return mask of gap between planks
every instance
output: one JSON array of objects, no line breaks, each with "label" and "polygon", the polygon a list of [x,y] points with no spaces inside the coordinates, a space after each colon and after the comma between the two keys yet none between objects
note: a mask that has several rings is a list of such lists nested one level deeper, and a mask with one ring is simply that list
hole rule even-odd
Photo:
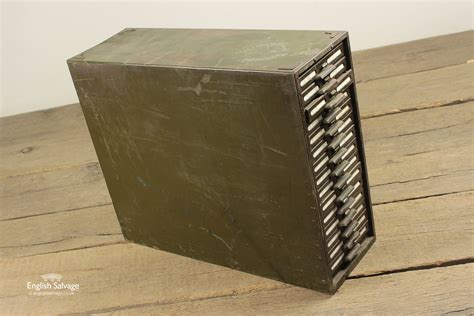
[{"label": "gap between planks", "polygon": [[[471,254],[462,249],[465,245],[454,247],[453,243],[457,244],[457,240],[469,239],[468,225],[465,219],[454,221],[450,224],[450,228],[442,232],[438,232],[448,221],[449,214],[443,212],[446,206],[457,205],[450,211],[458,218],[465,218],[470,212],[464,208],[469,208],[469,202],[472,198],[472,194],[452,194],[449,199],[429,198],[412,203],[402,203],[394,208],[385,206],[373,208],[378,220],[376,224],[382,229],[378,243],[374,249],[352,274],[356,276],[367,276],[388,274],[398,271],[409,271],[413,269],[449,265],[462,262],[467,259],[471,258]],[[122,240],[118,242],[98,243],[94,245],[45,252],[15,257],[16,258],[35,257],[106,246],[112,246],[123,243],[134,244]],[[431,261],[415,255],[420,249],[414,246],[414,250],[406,247],[402,252],[399,248],[408,240],[425,245],[426,250],[437,244],[442,248],[439,252],[435,249],[431,250],[433,257]],[[113,225],[106,229],[110,233],[102,235],[112,236],[121,229]],[[424,220],[423,214],[430,209],[434,219]],[[395,220],[400,216],[410,221],[410,225],[405,225],[403,221]],[[107,218],[115,216],[112,209],[106,211]],[[94,210],[90,212],[100,218],[105,215]],[[164,255],[160,252],[155,254],[157,260]],[[446,243],[436,243],[444,239],[452,241]],[[407,235],[414,235],[415,239],[403,237]],[[446,252],[441,251],[444,247],[452,250]],[[54,224],[58,220],[53,220],[49,222]],[[29,247],[31,244],[26,244],[22,247]],[[455,241],[450,237],[457,236]],[[416,210],[415,214],[408,210]],[[93,233],[98,235],[93,228]],[[192,261],[187,263],[192,266]],[[396,249],[390,252],[389,249]],[[430,239],[435,241],[430,243]],[[53,224],[52,228],[57,227]],[[418,226],[423,223],[422,227]]]},{"label": "gap between planks", "polygon": [[[137,307],[152,304],[166,304],[191,301],[195,299],[201,300],[214,299],[221,296],[230,296],[236,298],[241,295],[291,288],[296,291],[304,291],[323,298],[329,298],[329,296],[267,279],[245,274],[229,269],[214,267],[209,271],[205,263],[196,262],[196,268],[191,270],[182,265],[184,258],[179,258],[178,262],[173,261],[176,267],[169,266],[172,255],[166,254],[159,266],[167,267],[161,275],[153,274],[153,271],[142,271],[141,266],[145,267],[152,261],[157,264],[154,256],[145,256],[139,262],[139,266],[129,268],[127,262],[123,263],[121,267],[105,275],[101,265],[93,265],[86,271],[83,267],[88,265],[74,263],[70,266],[65,264],[64,260],[59,260],[59,267],[56,263],[56,268],[65,269],[58,272],[67,274],[88,288],[88,291],[76,298],[82,301],[95,300],[95,307],[91,307],[91,311],[102,311],[129,306]],[[467,263],[452,265],[448,267],[437,267],[415,272],[409,271],[348,280],[334,298],[359,293],[356,289],[364,284],[377,287],[372,282],[391,285],[385,288],[407,288],[408,284],[400,284],[399,280],[404,278],[408,281],[412,278],[423,280],[438,276],[441,283],[435,286],[442,291],[446,291],[444,286],[438,286],[450,280],[453,271],[466,271],[458,275],[461,279],[456,282],[461,286],[471,286],[466,282],[460,282],[469,272],[473,265]],[[32,278],[31,265],[45,268],[44,260],[40,259],[27,264],[24,260],[18,264],[13,275],[5,271],[4,275],[5,287],[14,286],[13,293],[19,293],[12,296],[1,296],[4,306],[8,306],[7,301],[21,296],[25,297],[24,286],[20,286],[19,281]],[[156,295],[146,289],[154,285],[162,285],[155,287],[156,292],[166,291],[168,283],[175,279],[179,280],[177,287],[189,284],[193,289],[184,294],[179,289],[170,295],[163,293],[162,300],[156,301]],[[129,285],[131,291],[142,290],[149,294],[142,296],[137,296],[143,301],[137,302],[132,298],[125,298],[124,295],[131,292],[126,288],[121,287],[123,281],[114,277],[119,271],[128,272],[126,279],[133,281]],[[116,298],[106,302],[113,306],[100,309],[103,299],[93,299],[95,295],[100,293],[107,296],[107,291],[103,292],[99,289],[108,288],[108,284],[97,284],[96,280],[99,275],[106,279],[110,278],[110,291]],[[111,254],[113,262],[117,264],[121,257],[116,251]],[[90,260],[104,260],[95,254]],[[57,301],[59,308],[68,302]],[[228,282],[235,282],[235,287],[228,287]],[[188,276],[184,280],[178,275]],[[415,282],[417,288],[421,285]],[[109,266],[106,259],[105,266]],[[89,270],[93,273],[89,276]],[[56,260],[61,259],[56,256]],[[433,287],[429,286],[426,290]],[[451,292],[442,292],[447,294]]]},{"label": "gap between planks", "polygon": [[[113,313],[126,314],[133,312],[146,315],[151,314],[156,314],[159,309],[164,313],[194,314],[207,313],[221,314],[225,311],[237,311],[241,313],[243,307],[248,312],[273,315],[278,314],[288,314],[288,308],[294,309],[293,313],[297,314],[332,313],[340,314],[349,313],[373,313],[376,305],[387,313],[392,313],[395,309],[399,312],[403,309],[404,313],[413,312],[417,313],[426,312],[425,307],[432,299],[432,307],[437,306],[438,312],[448,313],[469,310],[473,307],[465,307],[472,295],[472,290],[465,283],[463,287],[455,286],[457,282],[472,275],[473,265],[468,264],[461,266],[441,267],[416,273],[409,271],[396,275],[383,275],[363,280],[348,279],[336,295],[331,296],[284,284],[276,284],[272,286],[252,287],[233,293],[217,293],[204,297],[184,297],[125,305],[119,305],[103,308],[62,314],[62,315],[105,314]],[[414,293],[418,293],[415,297],[424,297],[425,304],[402,304]],[[375,291],[379,291],[383,294],[372,296],[373,300],[367,300],[367,295],[373,295]],[[408,288],[412,283],[412,291],[401,292],[403,288]],[[271,302],[279,304],[283,309],[274,306]],[[460,295],[450,295],[458,291]],[[216,313],[216,309],[221,309],[221,313]],[[213,307],[206,310],[207,304]],[[379,288],[387,283],[391,285]],[[451,292],[446,293],[446,286]],[[303,307],[308,307],[302,310],[297,310]],[[394,301],[389,304],[387,300]]]},{"label": "gap between planks", "polygon": [[428,68],[403,74],[398,74],[383,76],[365,80],[356,80],[356,84],[361,84],[370,82],[382,79],[386,79],[395,78],[403,75],[410,74],[416,74],[437,70],[443,69],[447,67],[456,66],[473,63],[473,62],[472,58],[471,60],[466,60],[465,62],[452,64],[450,65],[439,66],[439,67]]},{"label": "gap between planks", "polygon": [[[381,194],[380,188],[385,190],[388,185],[412,183],[426,184],[428,180],[436,178],[443,180],[448,177],[460,179],[457,174],[471,170],[468,164],[458,162],[458,169],[449,168],[435,172],[434,166],[430,167],[429,173],[409,174],[400,178],[392,173],[388,178],[384,176],[391,169],[397,170],[397,165],[385,165],[384,161],[387,157],[375,163],[371,163],[376,159],[380,160],[379,154],[373,155],[386,138],[395,139],[401,137],[424,137],[416,142],[426,142],[426,138],[432,136],[422,134],[428,132],[432,133],[444,130],[442,134],[436,133],[436,137],[446,138],[447,133],[446,128],[459,128],[449,122],[440,126],[438,122],[447,116],[452,117],[451,121],[460,122],[462,118],[462,124],[470,124],[470,104],[459,104],[443,110],[441,109],[429,111],[427,116],[421,113],[427,110],[419,110],[417,116],[407,115],[402,115],[395,120],[391,118],[389,122],[396,124],[396,129],[381,130],[375,134],[369,131],[377,129],[379,125],[385,125],[387,120],[382,118],[365,120],[363,128],[365,132],[369,132],[365,139],[366,149],[369,161],[369,173],[372,191]],[[86,179],[85,185],[99,181],[101,185],[94,188],[101,192],[98,196],[89,196],[88,199],[92,198],[91,204],[86,206],[75,205],[56,211],[51,211],[39,214],[31,214],[6,218],[0,221],[14,220],[36,216],[47,215],[78,210],[91,207],[111,205],[99,167],[97,162],[82,165],[86,174],[78,176],[81,180]],[[374,205],[404,201],[432,196],[439,196],[447,193],[464,192],[461,187],[455,188],[451,186],[450,190],[440,191],[426,190],[417,196],[395,194],[396,199],[386,193],[384,199],[374,200]],[[406,141],[402,139],[396,139],[399,144],[395,146],[402,155],[397,155],[398,159],[408,159],[408,156],[421,155],[418,159],[439,160],[432,157],[443,154],[431,148],[422,148],[414,153],[403,145]],[[413,121],[429,117],[427,128],[423,129],[412,127],[409,134],[403,132],[406,126],[411,126]],[[60,175],[69,178],[76,174],[76,170]],[[463,127],[463,129],[456,132],[460,136],[467,127]],[[55,186],[47,190],[55,190]],[[75,166],[69,167],[72,171]],[[442,145],[440,143],[435,149]],[[56,186],[63,183],[58,182]],[[406,157],[403,151],[407,152]],[[386,179],[381,178],[382,174]]]},{"label": "gap between planks", "polygon": [[[474,66],[473,64],[456,64],[460,58],[465,59],[467,53],[463,52],[459,57],[451,57],[456,60],[440,61],[444,66],[434,70],[425,64],[421,66],[423,71],[412,73],[402,72],[388,78],[381,77],[366,83],[362,83],[358,86],[359,100],[362,105],[361,110],[361,115],[363,119],[388,115],[428,108],[435,108],[463,103],[473,100],[471,72]],[[37,170],[27,168],[19,173],[10,172],[6,177],[17,176],[39,172],[53,171],[62,166],[55,166],[51,168],[44,168]],[[435,42],[442,39],[441,43],[453,41],[452,39],[469,37],[472,32],[464,32],[457,34],[436,38]],[[405,71],[419,68],[412,60],[404,60]],[[367,73],[375,72],[370,62],[363,65]],[[85,128],[81,133],[81,138],[86,138],[90,143],[90,138]],[[54,115],[55,109],[40,111],[46,115]],[[82,113],[76,111],[75,115],[79,121],[83,121]],[[452,48],[445,49],[443,56],[447,53],[453,53]],[[417,56],[421,53],[419,52],[413,56],[423,59],[424,55]],[[406,43],[397,46],[400,50]],[[421,90],[417,89],[420,85],[425,88]],[[399,71],[390,67],[389,71]],[[426,93],[426,89],[435,93]],[[405,59],[410,53],[405,53]],[[407,82],[412,82],[408,87]],[[439,93],[441,88],[444,93]],[[95,152],[90,155],[95,157]],[[436,61],[428,61],[429,64]],[[80,161],[81,164],[88,161]],[[428,42],[434,40],[429,38]],[[74,163],[70,166],[78,165]]]},{"label": "gap between planks", "polygon": [[[399,132],[404,130],[404,126],[407,124],[412,124],[409,122],[405,122],[405,118],[400,118],[402,122],[400,124],[396,124],[397,129],[390,131],[383,131],[382,136],[385,136],[399,133]],[[448,115],[454,111],[453,109],[448,110],[450,111],[445,110],[430,112],[432,116],[441,117]],[[453,116],[456,121],[458,117],[462,117],[466,118],[465,111],[459,111],[463,109],[462,108],[456,109],[457,115]],[[451,252],[449,256],[445,258],[448,259],[459,258],[459,253],[456,254],[456,256],[453,256],[454,252]],[[416,266],[420,264],[420,263],[424,264],[426,262],[420,261],[413,263],[413,266]],[[430,195],[433,196],[450,196],[444,192],[442,194]],[[428,128],[430,128],[430,124],[434,126],[438,124],[436,123],[438,122],[434,121],[429,124],[427,123],[428,124]],[[415,199],[406,199],[407,201],[416,200],[421,198],[423,197],[419,197]],[[73,245],[69,248],[72,248],[76,249],[78,248]],[[462,133],[462,131],[458,131],[457,134]],[[83,236],[82,235],[78,236],[78,237],[82,238]],[[464,107],[465,109],[469,109],[469,107]],[[374,204],[380,205],[380,203],[376,203]],[[115,222],[115,219],[110,222]],[[423,115],[421,115],[421,117],[426,117]],[[417,120],[416,116],[415,118],[415,122]],[[378,137],[381,134],[377,134]],[[424,198],[427,195],[423,195]],[[87,209],[87,207],[86,207],[82,209]],[[383,124],[384,120],[382,120]],[[60,213],[62,212],[58,212],[56,213]],[[449,115],[452,116],[453,114]],[[392,119],[389,120],[392,121]],[[371,135],[374,136],[376,135]],[[369,140],[370,142],[370,137]],[[113,213],[112,211],[111,214]],[[24,245],[27,246],[29,245]]]},{"label": "gap between planks", "polygon": [[452,101],[445,103],[438,104],[431,106],[427,105],[423,106],[410,108],[400,109],[395,110],[379,114],[373,114],[362,116],[361,117],[362,120],[381,117],[385,116],[401,114],[403,113],[416,111],[433,109],[438,108],[458,105],[474,101],[474,98],[468,98],[464,99],[461,99]]},{"label": "gap between planks", "polygon": [[[52,212],[38,214],[2,219],[0,219],[0,222],[6,222],[25,219],[36,217],[46,216],[83,210],[93,208],[105,206],[112,206],[113,208],[113,203],[101,203],[103,204],[91,205],[82,207],[63,210]],[[438,197],[450,195],[454,194],[465,193],[473,192],[473,190],[469,189],[467,190],[455,191],[437,194],[434,194],[410,198],[393,200],[389,201],[372,203],[373,206],[398,203],[403,202],[412,201],[434,197]],[[372,185],[371,188],[395,183],[404,183],[434,178],[451,174],[451,173],[436,176],[419,179],[417,179],[401,182],[395,182],[376,185]],[[467,169],[465,170],[459,170],[461,171],[474,170],[474,169]],[[81,249],[80,247],[76,249]]]},{"label": "gap between planks", "polygon": [[[432,106],[423,106],[411,108],[403,109],[399,109],[387,112],[380,114],[374,114],[361,116],[361,120],[363,121],[371,119],[376,118],[392,115],[402,114],[408,112],[421,111],[439,108],[460,105],[474,101],[474,98],[467,98],[469,99],[457,100],[446,103],[437,104]],[[7,179],[24,176],[34,175],[60,170],[70,169],[78,167],[84,165],[92,163],[96,163],[98,164],[97,160],[89,160],[78,164],[68,165],[63,165],[52,168],[32,171],[25,173],[16,174],[5,176],[0,176],[0,180]],[[64,107],[71,106],[79,106],[79,104],[65,105]]]},{"label": "gap between planks", "polygon": [[[307,291],[265,279],[232,271],[170,254],[156,251],[128,243],[128,245],[118,246],[105,246],[100,250],[73,251],[74,256],[50,255],[35,256],[35,259],[29,258],[8,259],[4,261],[6,266],[15,265],[14,274],[6,272],[10,269],[5,269],[5,284],[15,285],[21,280],[31,277],[31,266],[39,268],[37,274],[44,270],[54,268],[56,272],[67,274],[86,286],[91,286],[86,297],[80,299],[89,302],[102,285],[95,285],[98,276],[111,275],[110,281],[116,285],[110,290],[121,298],[127,291],[121,289],[119,285],[122,281],[116,279],[114,275],[122,275],[120,271],[124,272],[126,279],[133,280],[131,284],[132,290],[145,289],[156,284],[155,291],[174,290],[173,294],[167,295],[163,293],[163,299],[159,302],[174,302],[177,297],[185,302],[197,295],[207,301],[205,297],[214,297],[219,293],[232,296],[236,293],[245,293],[249,292],[264,293],[266,289],[278,287],[292,289],[291,291],[298,291],[296,298],[300,297],[301,291]],[[408,284],[401,284],[396,280],[404,279],[406,274],[412,272],[388,273],[384,271],[377,277],[364,277],[359,280],[348,280],[336,297],[358,293],[353,287],[358,288],[363,284],[371,284],[370,288],[374,287],[373,282],[383,279],[380,285],[389,283],[391,288],[406,289]],[[106,301],[113,306],[105,309],[121,307],[119,304],[136,308],[147,306],[156,299],[156,295],[143,293],[137,297],[142,301],[137,302],[132,299],[123,301],[119,300]],[[395,210],[387,207],[384,211],[385,215],[403,217],[414,209],[418,209],[420,213],[425,213],[433,202],[429,202],[421,208],[420,204],[408,206],[399,206],[400,210]],[[454,271],[465,265],[459,261],[451,260],[450,267],[439,269],[422,269],[411,276],[424,275],[432,270],[441,272],[446,270],[446,277],[451,277],[450,271]],[[423,222],[423,229],[427,231],[437,230],[441,226],[439,215],[430,222]],[[442,212],[446,205],[456,201],[437,200],[433,201],[438,206],[440,214],[446,217],[450,215]],[[179,289],[179,284],[191,286],[194,290],[183,294]],[[177,289],[168,289],[166,285],[174,280],[179,280]],[[103,300],[97,299],[96,306],[90,309],[104,310]],[[138,266],[130,268],[128,261],[139,259]],[[81,263],[74,260],[67,262],[65,258],[84,258],[85,262]],[[438,286],[445,283],[435,285],[443,293],[447,293],[444,286]],[[458,206],[459,210],[464,214],[468,213],[463,206]],[[156,275],[161,268],[165,268],[161,277]],[[360,264],[367,265],[369,258],[365,258]],[[123,255],[123,249],[131,253],[128,257]],[[428,280],[440,273],[428,274]],[[425,287],[429,294],[433,285]],[[468,203],[470,198],[464,197],[464,204]],[[393,226],[389,217],[386,224]],[[228,282],[234,282],[234,286],[228,287]],[[18,287],[18,293],[22,293],[23,287]],[[85,268],[96,271],[91,274]],[[378,241],[380,246],[382,239],[381,234]],[[188,274],[186,281],[180,279]],[[461,286],[466,286],[466,282],[460,282]],[[390,235],[397,234],[397,228]],[[303,293],[314,293],[311,295],[319,295],[311,291]],[[404,228],[403,223],[399,223],[399,227]],[[56,303],[49,306],[57,307]],[[70,312],[70,305],[66,308]],[[421,221],[424,215],[420,214]],[[57,302],[60,307],[63,303]],[[100,263],[87,263],[101,261]],[[24,272],[17,275],[20,270]],[[234,298],[239,299],[239,294]],[[317,304],[325,304],[318,301]],[[463,306],[452,309],[462,308]],[[17,298],[21,301],[21,297]]]},{"label": "gap between planks", "polygon": [[368,274],[354,275],[355,276],[350,275],[347,279],[357,279],[375,277],[385,275],[389,275],[406,272],[413,271],[429,270],[435,268],[448,267],[469,264],[474,263],[474,257],[470,257],[468,258],[452,260],[447,261],[436,264],[428,264],[392,270]]},{"label": "gap between planks", "polygon": [[418,73],[422,71],[433,70],[448,66],[458,65],[471,62],[474,56],[471,43],[474,30],[468,30],[468,31],[433,37],[360,51],[353,52],[353,57],[356,70],[356,79],[360,82],[369,82],[377,79],[393,77],[397,75],[408,73]]},{"label": "gap between planks", "polygon": [[[408,109],[404,109],[400,111],[390,111],[381,115],[376,114],[372,116],[365,116],[365,119],[368,118],[376,117],[381,116],[392,115],[402,113],[406,111],[408,112],[429,109],[439,107],[455,105],[463,103],[467,102],[466,101],[460,100],[455,100],[457,101],[452,101],[445,104],[439,104],[432,107],[427,107]],[[461,264],[462,264],[462,262],[458,260],[454,260],[450,262],[454,265]],[[388,201],[390,202],[378,203],[377,205],[383,204],[387,204],[399,202],[400,201]],[[441,194],[431,195],[432,196],[440,196],[454,194],[452,193],[445,193]],[[426,264],[425,269],[430,269],[434,267],[436,267],[432,265],[427,265]],[[418,198],[414,198],[406,199],[406,201],[411,200],[421,199],[424,197],[416,197]],[[389,272],[383,272],[379,275],[390,274],[390,272]],[[379,78],[376,79],[380,79],[385,78],[383,77]],[[367,82],[371,81],[375,81],[373,80],[368,80]],[[388,76],[391,77],[396,77],[394,76]],[[443,68],[445,67],[441,67],[439,68]],[[109,202],[108,205],[110,205]],[[54,170],[56,169],[51,169]]]}]

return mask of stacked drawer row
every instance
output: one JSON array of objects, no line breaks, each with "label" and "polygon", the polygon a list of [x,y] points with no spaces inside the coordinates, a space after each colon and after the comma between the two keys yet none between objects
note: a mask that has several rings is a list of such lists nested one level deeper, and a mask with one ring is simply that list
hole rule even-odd
[{"label": "stacked drawer row", "polygon": [[306,119],[313,171],[321,209],[323,213],[324,234],[326,238],[330,268],[334,274],[356,258],[361,250],[361,244],[368,232],[368,218],[364,196],[362,170],[356,138],[355,121],[352,98],[353,74],[342,44],[333,50],[299,77],[299,83],[302,93],[302,97]]}]

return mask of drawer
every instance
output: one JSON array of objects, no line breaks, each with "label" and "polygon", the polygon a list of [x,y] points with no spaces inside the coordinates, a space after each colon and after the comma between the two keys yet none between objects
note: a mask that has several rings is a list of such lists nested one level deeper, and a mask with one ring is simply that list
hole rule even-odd
[{"label": "drawer", "polygon": [[326,243],[327,257],[334,275],[339,271],[345,269],[361,250],[361,245],[366,237],[370,236],[371,227],[369,215],[370,207],[365,204],[369,202],[365,196],[364,169],[365,163],[358,147],[357,137],[360,133],[356,107],[354,84],[354,76],[350,60],[344,44],[340,44],[317,61],[298,77],[298,88],[301,93],[302,105],[309,146],[309,152],[313,175],[316,195],[321,215]]},{"label": "drawer", "polygon": [[299,83],[300,89],[304,89],[312,83],[319,82],[324,80],[331,75],[342,62],[347,68],[347,59],[345,58],[344,49],[342,43],[335,48],[335,49],[319,60],[311,67],[302,74],[299,78]]}]

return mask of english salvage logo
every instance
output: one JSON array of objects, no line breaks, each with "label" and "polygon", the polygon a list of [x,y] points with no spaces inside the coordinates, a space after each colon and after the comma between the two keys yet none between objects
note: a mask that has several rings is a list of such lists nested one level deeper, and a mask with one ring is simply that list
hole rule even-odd
[{"label": "english salvage logo", "polygon": [[28,281],[26,284],[27,289],[30,290],[29,295],[39,295],[37,296],[46,295],[55,295],[59,296],[64,295],[74,295],[79,289],[79,284],[75,283],[66,283],[62,281],[63,277],[62,275],[54,273],[49,273],[40,276],[43,281],[36,283]]}]

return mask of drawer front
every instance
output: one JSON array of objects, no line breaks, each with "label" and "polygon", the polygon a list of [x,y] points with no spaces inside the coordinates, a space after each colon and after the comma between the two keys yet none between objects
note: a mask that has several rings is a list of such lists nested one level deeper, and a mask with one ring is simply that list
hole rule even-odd
[{"label": "drawer front", "polygon": [[361,136],[354,85],[354,76],[348,52],[348,47],[344,41],[333,49],[298,76],[297,82],[304,115],[306,134],[308,139],[309,153],[319,207],[323,220],[323,227],[327,253],[328,263],[333,275],[346,268],[361,252],[361,246],[365,238],[373,235],[373,230],[371,222],[371,211],[363,149],[361,145]]}]

